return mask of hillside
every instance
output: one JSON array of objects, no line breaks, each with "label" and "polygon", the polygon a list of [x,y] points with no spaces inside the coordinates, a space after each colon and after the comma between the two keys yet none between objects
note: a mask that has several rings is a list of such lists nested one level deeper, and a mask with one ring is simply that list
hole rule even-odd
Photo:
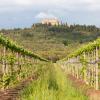
[{"label": "hillside", "polygon": [[92,41],[99,37],[100,35],[100,30],[94,26],[71,25],[69,28],[67,24],[66,25],[56,26],[50,26],[38,24],[35,24],[34,26],[33,24],[31,28],[18,29],[6,30],[1,30],[1,32],[8,37],[12,38],[15,41],[19,44],[35,52],[48,59],[50,59],[54,61],[58,60],[65,57],[70,53],[74,51],[74,49],[76,49],[85,44],[88,42]]}]

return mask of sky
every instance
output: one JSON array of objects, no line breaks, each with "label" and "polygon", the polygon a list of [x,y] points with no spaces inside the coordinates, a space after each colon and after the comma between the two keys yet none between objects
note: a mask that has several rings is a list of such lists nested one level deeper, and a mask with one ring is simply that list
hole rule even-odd
[{"label": "sky", "polygon": [[47,18],[56,18],[63,22],[67,22],[69,24],[80,24],[95,25],[99,27],[100,27],[100,0],[0,0],[0,28],[18,28],[29,27],[34,23],[40,22],[42,19]]}]

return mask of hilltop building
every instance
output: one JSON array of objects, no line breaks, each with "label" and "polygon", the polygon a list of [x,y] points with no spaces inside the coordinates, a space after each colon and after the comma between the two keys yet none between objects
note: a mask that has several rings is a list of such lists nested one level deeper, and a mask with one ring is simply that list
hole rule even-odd
[{"label": "hilltop building", "polygon": [[55,24],[57,26],[61,23],[56,19],[43,19],[41,23],[43,24],[50,25],[54,26]]}]

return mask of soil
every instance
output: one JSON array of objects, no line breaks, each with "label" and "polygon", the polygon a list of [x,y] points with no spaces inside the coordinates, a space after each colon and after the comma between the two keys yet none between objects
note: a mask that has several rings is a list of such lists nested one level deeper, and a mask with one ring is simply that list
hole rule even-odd
[{"label": "soil", "polygon": [[81,93],[85,93],[83,94],[89,97],[89,100],[100,100],[100,90],[96,90],[88,85],[86,85],[84,81],[80,79],[77,79],[71,75],[68,75],[68,77],[72,82],[73,86],[77,88],[79,90],[83,92]]},{"label": "soil", "polygon": [[22,88],[28,87],[26,86],[32,82],[32,81],[37,79],[38,76],[35,74],[33,76],[29,77],[21,82],[20,81],[19,85],[16,86],[16,87],[4,90],[5,91],[0,91],[0,100],[19,100],[18,97],[19,99],[20,92],[24,89]]}]

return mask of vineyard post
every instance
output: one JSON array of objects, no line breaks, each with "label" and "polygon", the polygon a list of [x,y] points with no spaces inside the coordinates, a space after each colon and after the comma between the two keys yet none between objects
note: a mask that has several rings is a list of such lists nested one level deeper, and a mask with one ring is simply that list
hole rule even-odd
[{"label": "vineyard post", "polygon": [[72,60],[72,58],[70,63],[71,65],[71,70],[72,72],[71,72],[73,76],[73,65]]},{"label": "vineyard post", "polygon": [[70,59],[68,57],[68,61],[69,71],[69,75],[71,72],[71,68],[70,63]]},{"label": "vineyard post", "polygon": [[67,61],[63,63],[65,64],[64,68],[65,72],[67,72],[67,75],[69,70],[69,69]]},{"label": "vineyard post", "polygon": [[80,57],[77,56],[76,64],[77,68],[77,79],[79,79],[79,67],[78,58]]},{"label": "vineyard post", "polygon": [[[8,74],[8,62],[6,57],[5,62],[5,73]],[[5,50],[5,57],[8,56],[6,54],[8,54],[8,50],[9,52],[8,48],[5,48],[6,52]]]},{"label": "vineyard post", "polygon": [[[2,65],[2,45],[0,45],[0,49],[1,47],[0,52],[0,56],[1,54],[0,59],[0,65],[1,67]],[[2,67],[0,69],[1,74],[0,75],[1,77],[3,73],[2,71]]]},{"label": "vineyard post", "polygon": [[3,47],[3,62],[1,63],[3,63],[2,67],[3,75],[5,75],[5,66],[6,68],[5,61],[6,51],[6,47]]},{"label": "vineyard post", "polygon": [[86,53],[84,52],[83,56],[84,54],[84,64],[85,68],[84,73],[84,80],[86,84],[87,82],[87,72],[86,59]]},{"label": "vineyard post", "polygon": [[91,77],[90,72],[91,72],[90,65],[90,55],[88,51],[87,55],[88,63],[88,84],[90,84],[91,80],[90,82]]},{"label": "vineyard post", "polygon": [[20,73],[21,69],[20,60],[20,53],[17,53],[18,61],[18,80],[20,80]]},{"label": "vineyard post", "polygon": [[76,63],[76,58],[75,56],[73,64],[74,66],[74,75],[76,78],[76,66],[75,61]]},{"label": "vineyard post", "polygon": [[78,67],[76,63],[77,61],[77,57],[75,57],[74,62],[74,66],[75,72],[74,70],[75,74],[76,79],[77,77],[77,67]]},{"label": "vineyard post", "polygon": [[68,61],[70,69],[69,75],[70,73],[71,75],[71,69],[70,58],[69,59],[69,63]]},{"label": "vineyard post", "polygon": [[[31,68],[32,66],[32,59],[33,58],[29,57],[30,63]],[[30,70],[32,74],[33,71],[34,70]]]},{"label": "vineyard post", "polygon": [[[65,67],[66,71],[67,69],[67,74],[69,74],[69,65],[67,60],[65,63],[66,66]],[[67,68],[66,69],[66,67],[67,67]]]},{"label": "vineyard post", "polygon": [[33,63],[35,63],[35,59],[33,59]]},{"label": "vineyard post", "polygon": [[25,57],[26,56],[22,55],[22,66],[24,66],[24,61]]},{"label": "vineyard post", "polygon": [[4,77],[6,73],[5,74],[6,69],[4,68],[6,68],[5,61],[6,52],[6,48],[7,47],[3,46],[3,55],[2,66],[3,78],[3,89],[2,87],[3,91],[5,87]]},{"label": "vineyard post", "polygon": [[72,62],[73,66],[73,76],[75,76],[75,69],[74,60],[74,58]]},{"label": "vineyard post", "polygon": [[75,62],[75,58],[73,58],[73,67],[74,75],[76,78],[76,69]]},{"label": "vineyard post", "polygon": [[[94,68],[93,64],[92,65],[91,63],[92,71],[92,87],[94,87]],[[93,58],[94,56],[93,55],[93,50],[91,53],[91,58],[92,64],[94,60]]]},{"label": "vineyard post", "polygon": [[70,74],[70,69],[69,58],[68,59],[67,63],[68,69],[68,74]]},{"label": "vineyard post", "polygon": [[[94,75],[95,78],[94,81],[94,88],[96,88],[96,63],[94,65],[95,74]],[[96,61],[96,48],[94,51],[94,62],[97,62]]]},{"label": "vineyard post", "polygon": [[91,78],[90,83],[91,81],[91,85],[93,88],[93,64],[91,62],[93,62],[93,52],[91,50],[90,56],[91,69]]},{"label": "vineyard post", "polygon": [[90,60],[91,65],[91,87],[93,87],[93,64],[91,62],[93,62],[93,55],[92,50],[90,56],[91,61]]},{"label": "vineyard post", "polygon": [[[93,79],[94,85],[94,89],[96,85],[95,86],[95,82],[96,84],[95,79],[96,81],[95,76],[95,64],[93,63],[93,73],[94,79],[93,77],[94,81]],[[94,63],[96,61],[95,56],[95,49],[93,52],[93,61]]]},{"label": "vineyard post", "polygon": [[22,79],[22,75],[21,77],[23,70],[23,56],[24,55],[20,54],[20,59],[21,57],[20,62],[20,79]]},{"label": "vineyard post", "polygon": [[72,74],[74,77],[74,71],[73,62],[71,58],[71,62],[72,70]]},{"label": "vineyard post", "polygon": [[[62,68],[64,71],[66,64],[66,63],[64,61]],[[68,68],[67,71],[68,73]],[[65,69],[65,71],[66,71],[66,70]]]},{"label": "vineyard post", "polygon": [[81,67],[80,56],[79,57],[79,77],[81,80],[81,71],[80,73]]},{"label": "vineyard post", "polygon": [[99,57],[98,52],[99,48],[97,47],[96,47],[96,90],[100,89],[99,88],[98,81],[98,62],[99,58],[98,60]]},{"label": "vineyard post", "polygon": [[18,62],[19,56],[18,52],[16,52],[16,67],[18,72],[19,60]]},{"label": "vineyard post", "polygon": [[[11,75],[15,74],[14,73],[14,67],[15,67],[13,63],[15,62],[11,61],[11,66],[10,64],[11,68]],[[13,56],[14,56],[14,51],[13,50],[11,51]],[[12,60],[11,57],[10,59]]]},{"label": "vineyard post", "polygon": [[24,59],[23,63],[25,67],[26,70],[25,61],[26,63],[26,55],[24,55]]}]

